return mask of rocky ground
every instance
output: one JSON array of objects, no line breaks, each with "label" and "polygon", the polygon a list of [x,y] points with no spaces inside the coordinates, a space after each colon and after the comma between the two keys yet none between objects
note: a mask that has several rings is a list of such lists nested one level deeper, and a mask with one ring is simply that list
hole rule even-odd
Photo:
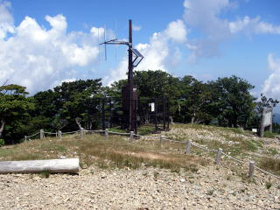
[{"label": "rocky ground", "polygon": [[239,175],[236,171],[225,163],[219,168],[210,162],[209,165],[199,167],[198,171],[191,171],[175,173],[167,170],[143,167],[135,170],[125,169],[101,169],[93,166],[86,169],[82,169],[78,175],[58,174],[45,178],[40,174],[36,175],[22,174],[0,175],[0,209],[8,210],[9,209],[17,210],[34,209],[100,209],[143,209],[280,209],[280,180],[270,178],[259,173],[252,181]]}]

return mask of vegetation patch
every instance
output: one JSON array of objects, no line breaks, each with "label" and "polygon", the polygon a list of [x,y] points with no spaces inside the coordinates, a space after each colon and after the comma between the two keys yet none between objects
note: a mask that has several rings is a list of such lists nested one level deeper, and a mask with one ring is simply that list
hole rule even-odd
[{"label": "vegetation patch", "polygon": [[0,139],[0,147],[4,145],[5,145],[5,143],[4,139]]},{"label": "vegetation patch", "polygon": [[280,175],[280,161],[279,159],[271,158],[263,158],[260,162],[260,168],[273,172],[276,174]]},{"label": "vegetation patch", "polygon": [[265,131],[264,133],[264,137],[269,138],[275,138],[276,134],[275,134],[270,131]]},{"label": "vegetation patch", "polygon": [[[150,142],[140,141],[133,143],[129,143],[128,137],[110,136],[109,140],[104,140],[103,136],[96,134],[91,135],[86,135],[84,139],[81,139],[78,134],[68,138],[64,137],[61,141],[49,138],[41,140],[35,140],[12,146],[10,149],[0,149],[0,158],[4,160],[23,160],[46,159],[58,158],[63,155],[69,158],[79,156],[82,169],[93,164],[98,166],[103,169],[110,168],[128,168],[135,169],[143,166],[169,169],[172,171],[180,171],[180,169],[193,171],[197,171],[198,165],[206,165],[206,160],[196,157],[188,155],[184,155],[183,152],[178,153],[179,147],[183,151],[182,145],[165,143],[163,147],[157,142]],[[3,153],[7,150],[10,152]]]}]

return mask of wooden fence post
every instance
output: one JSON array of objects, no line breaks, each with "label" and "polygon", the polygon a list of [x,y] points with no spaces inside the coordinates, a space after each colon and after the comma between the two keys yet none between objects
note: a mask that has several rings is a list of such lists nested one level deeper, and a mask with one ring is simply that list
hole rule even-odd
[{"label": "wooden fence post", "polygon": [[161,146],[163,142],[163,138],[161,134],[160,136],[160,144]]},{"label": "wooden fence post", "polygon": [[59,129],[58,133],[58,137],[61,141],[62,135],[62,133]]},{"label": "wooden fence post", "polygon": [[130,138],[129,142],[132,143],[134,140],[134,131],[130,131]]},{"label": "wooden fence post", "polygon": [[253,178],[254,172],[254,166],[255,162],[254,161],[250,161],[249,164],[249,178]]},{"label": "wooden fence post", "polygon": [[217,154],[215,160],[215,164],[219,165],[221,160],[222,150],[220,147],[217,151]]},{"label": "wooden fence post", "polygon": [[84,136],[84,129],[82,127],[80,131],[81,133],[81,137],[83,140]]},{"label": "wooden fence post", "polygon": [[105,139],[108,140],[109,138],[109,136],[108,129],[105,129]]},{"label": "wooden fence post", "polygon": [[40,129],[40,139],[44,139],[44,130],[42,129]]},{"label": "wooden fence post", "polygon": [[191,139],[190,141],[189,139],[187,142],[186,140],[186,145],[185,154],[190,154],[192,143]]}]

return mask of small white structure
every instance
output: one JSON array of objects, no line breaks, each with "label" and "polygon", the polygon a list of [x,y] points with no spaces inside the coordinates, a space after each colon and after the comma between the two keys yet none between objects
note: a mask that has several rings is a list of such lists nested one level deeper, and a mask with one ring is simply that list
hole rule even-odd
[{"label": "small white structure", "polygon": [[154,103],[149,103],[149,105],[151,108],[151,112],[154,112],[155,110],[155,103],[153,102]]},{"label": "small white structure", "polygon": [[265,128],[269,126],[269,131],[273,132],[272,131],[272,114],[273,108],[264,108],[262,114],[261,124],[260,129],[260,137],[263,137]]}]

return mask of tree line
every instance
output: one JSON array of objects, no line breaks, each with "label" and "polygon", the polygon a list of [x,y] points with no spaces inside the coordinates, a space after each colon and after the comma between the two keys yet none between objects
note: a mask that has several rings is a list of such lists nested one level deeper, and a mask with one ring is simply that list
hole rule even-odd
[{"label": "tree line", "polygon": [[[82,127],[88,129],[96,129],[100,124],[102,116],[102,99],[111,97],[117,100],[121,101],[121,97],[122,87],[126,84],[126,80],[120,80],[113,83],[110,87],[102,85],[101,79],[89,79],[70,82],[64,82],[50,90],[38,92],[33,96],[28,96],[26,88],[15,84],[5,85],[0,88],[0,139],[4,139],[6,144],[12,144],[17,143],[25,136],[36,132],[42,128],[49,131],[55,131],[60,130],[67,131],[76,130]],[[166,98],[169,104],[169,115],[172,116],[175,122],[188,123],[195,123],[228,127],[241,127],[245,129],[250,129],[254,127],[259,127],[260,119],[260,114],[263,107],[274,107],[279,101],[260,95],[261,100],[257,101],[250,92],[254,87],[245,80],[236,76],[220,78],[214,81],[202,82],[188,75],[181,78],[175,77],[168,73],[160,70],[154,71],[148,71],[138,71],[134,72],[134,83],[137,87],[138,91],[139,100],[155,98]],[[114,110],[121,112],[120,106]]]}]

